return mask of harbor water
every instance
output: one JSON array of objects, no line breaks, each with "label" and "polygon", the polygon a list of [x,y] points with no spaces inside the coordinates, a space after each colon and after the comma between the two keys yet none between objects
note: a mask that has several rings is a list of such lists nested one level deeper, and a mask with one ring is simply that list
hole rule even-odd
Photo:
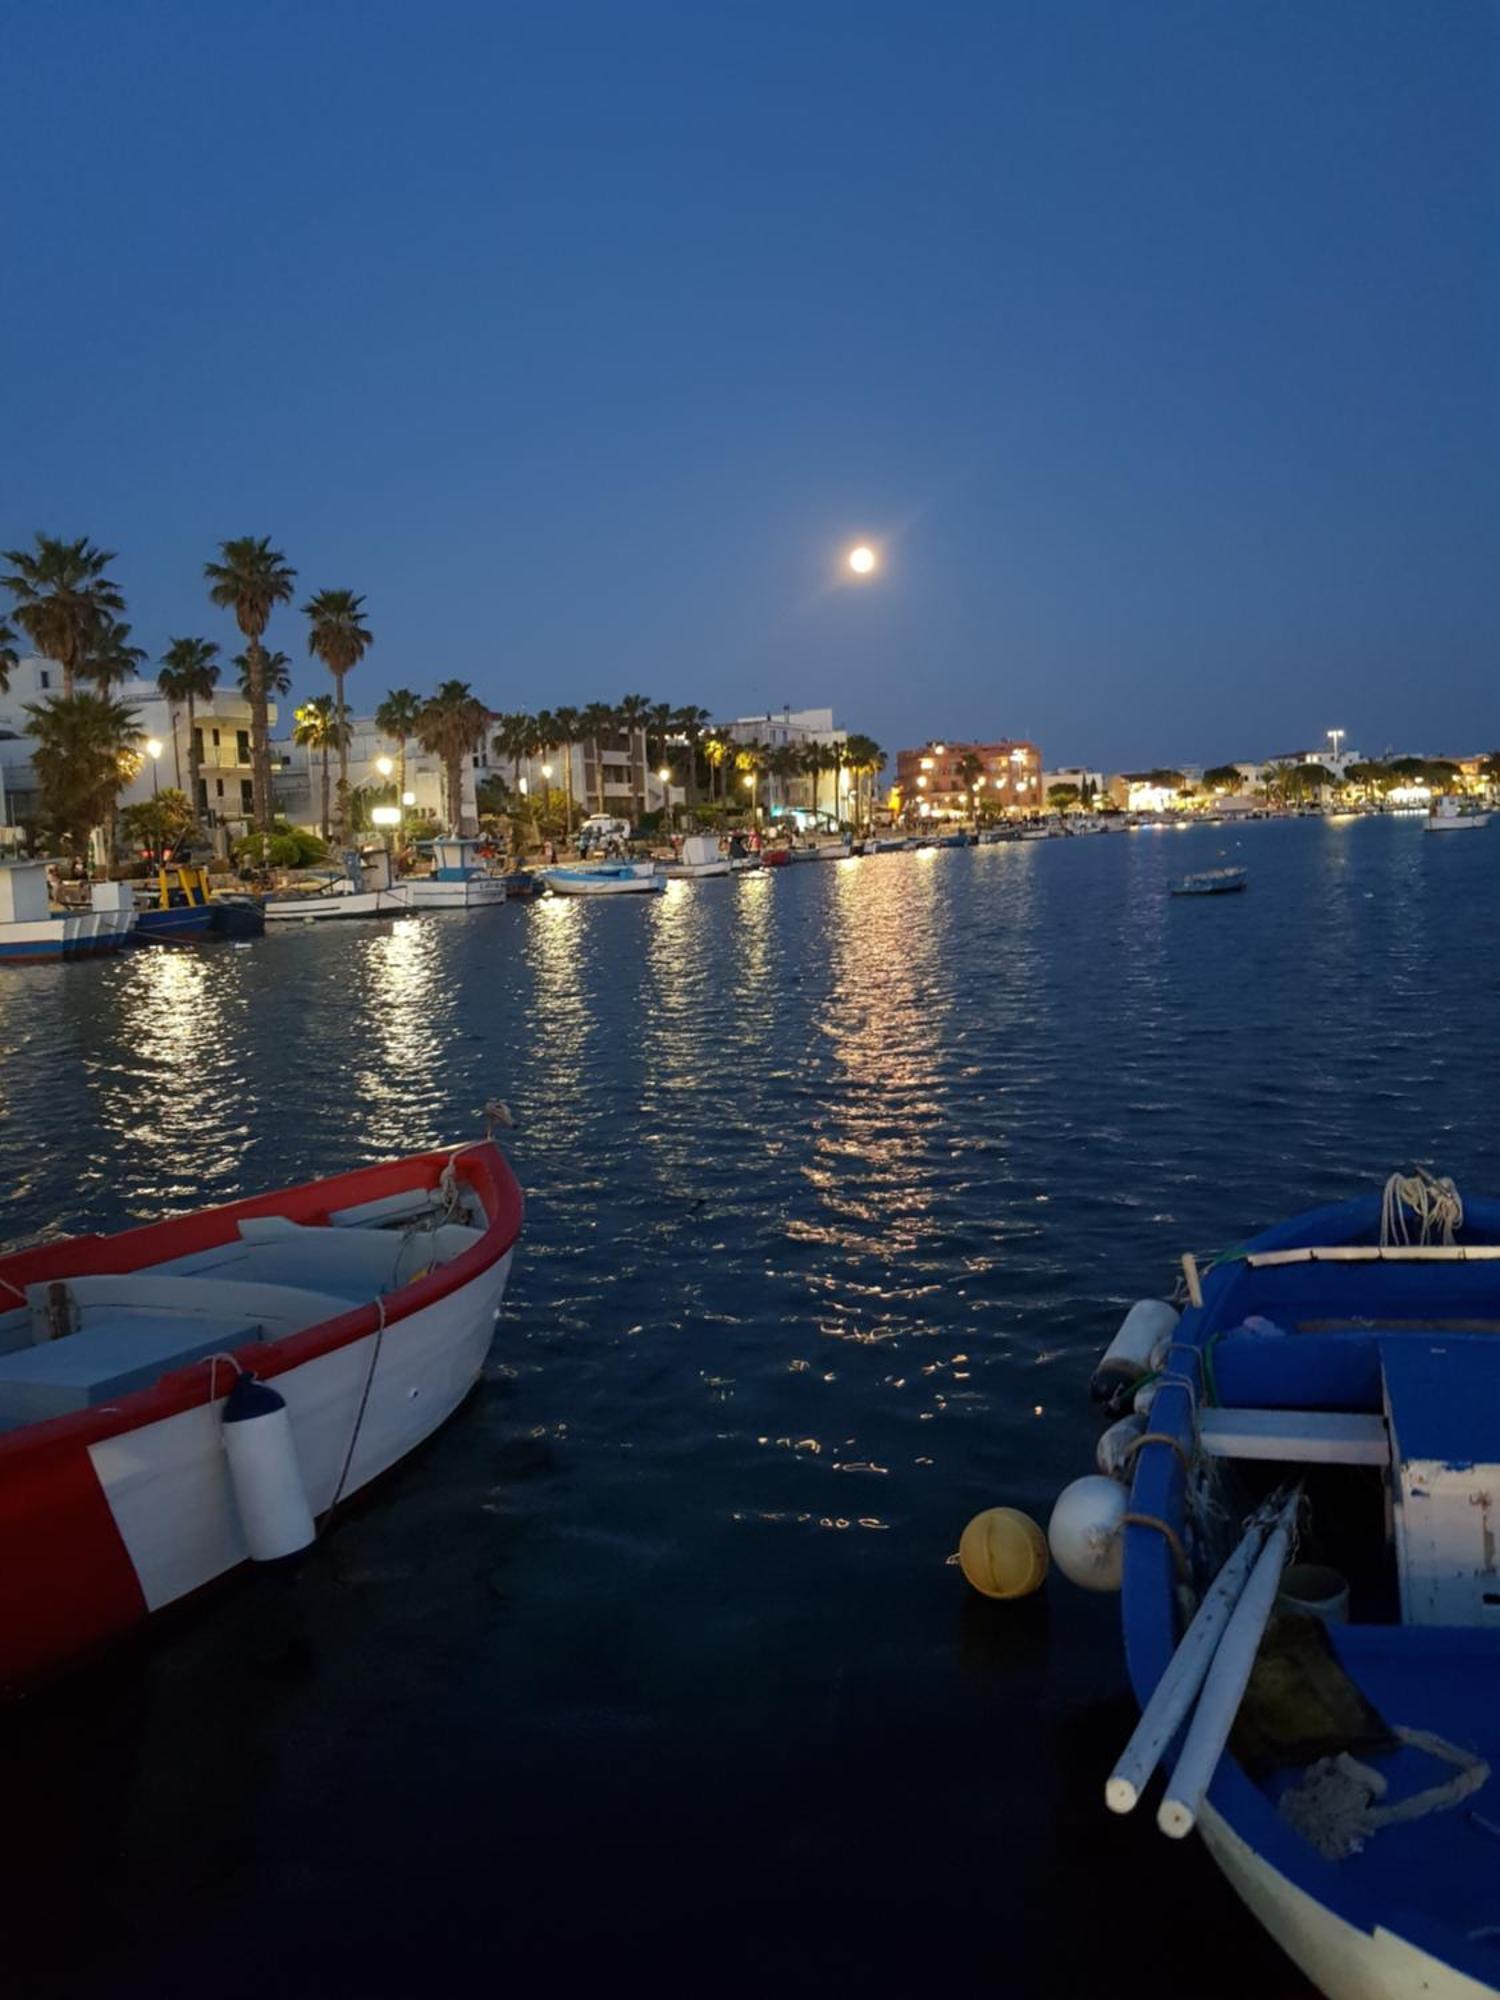
[{"label": "harbor water", "polygon": [[[478,1133],[485,1099],[505,1098],[529,1215],[485,1380],[447,1430],[354,1506],[295,1570],[240,1576],[0,1715],[11,1850],[2,1895],[17,1991],[79,1994],[472,1992],[517,1983],[888,1992],[953,1982],[1014,1996],[1115,1989],[1126,1959],[1183,1996],[1306,1992],[1197,1849],[1105,1813],[1102,1780],[1131,1726],[1113,1599],[1087,1597],[1053,1574],[1041,1598],[1007,1607],[973,1597],[952,1560],[968,1516],[1002,1502],[1045,1518],[1058,1487],[1093,1464],[1089,1372],[1132,1298],[1170,1287],[1178,1253],[1225,1245],[1291,1210],[1368,1187],[1412,1160],[1500,1192],[1500,1094],[1488,1056],[1500,989],[1500,836],[1434,840],[1414,818],[1170,830],[804,865],[629,897],[336,926],[0,977],[0,1148],[7,1248],[55,1232],[110,1228]],[[1248,895],[1171,900],[1176,875],[1245,865]]]}]

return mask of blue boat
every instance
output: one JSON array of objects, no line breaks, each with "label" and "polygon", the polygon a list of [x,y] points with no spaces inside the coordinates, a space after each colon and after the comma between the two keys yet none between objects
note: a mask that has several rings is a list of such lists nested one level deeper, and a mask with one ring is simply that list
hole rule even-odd
[{"label": "blue boat", "polygon": [[1172,896],[1206,896],[1241,892],[1248,887],[1248,877],[1246,869],[1240,865],[1187,874],[1172,884],[1171,891]]},{"label": "blue boat", "polygon": [[[1128,1811],[1163,1748],[1171,1771],[1156,1820],[1169,1835],[1197,1829],[1232,1887],[1319,1989],[1336,2000],[1496,1995],[1500,1979],[1500,1659],[1500,1201],[1470,1198],[1421,1171],[1356,1200],[1296,1215],[1200,1269],[1186,1257],[1181,1320],[1161,1301],[1138,1305],[1103,1362],[1095,1386],[1136,1395],[1129,1495],[1114,1533],[1123,1553],[1123,1630],[1130,1679],[1147,1714],[1109,1784],[1109,1804]],[[1154,1359],[1157,1374],[1137,1393],[1132,1378]]]},{"label": "blue boat", "polygon": [[129,941],[140,944],[199,941],[219,934],[214,911],[209,905],[172,904],[164,907],[147,907],[138,910]]}]

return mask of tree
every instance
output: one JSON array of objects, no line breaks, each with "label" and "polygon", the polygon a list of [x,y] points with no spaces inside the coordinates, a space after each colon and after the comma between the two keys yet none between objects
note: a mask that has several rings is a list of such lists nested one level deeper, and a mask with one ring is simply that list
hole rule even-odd
[{"label": "tree", "polygon": [[398,766],[397,789],[398,801],[404,813],[407,769],[407,743],[416,735],[422,707],[422,699],[410,690],[398,689],[390,692],[376,710],[375,719],[377,730],[396,745]]},{"label": "tree", "polygon": [[801,774],[802,764],[800,752],[793,745],[783,745],[769,751],[766,760],[767,774],[775,780],[780,802],[784,807],[788,802],[787,794],[790,783]]},{"label": "tree", "polygon": [[32,764],[38,782],[43,816],[57,837],[69,840],[75,858],[85,855],[92,830],[110,821],[128,763],[139,760],[136,710],[109,697],[89,692],[66,696],[27,706],[28,732],[33,740]]},{"label": "tree", "polygon": [[1319,763],[1302,763],[1288,767],[1284,783],[1286,796],[1290,798],[1306,798],[1319,794],[1326,788],[1334,788],[1338,782],[1333,773]]},{"label": "tree", "polygon": [[1377,761],[1366,761],[1348,765],[1345,774],[1344,784],[1368,795],[1382,796],[1398,779],[1387,764]]},{"label": "tree", "polygon": [[181,785],[181,763],[176,726],[176,708],[186,707],[189,756],[189,796],[195,816],[198,810],[200,755],[195,716],[197,700],[211,700],[221,672],[216,661],[220,650],[217,644],[198,637],[170,638],[157,677],[157,687],[172,712],[173,746],[178,780]]},{"label": "tree", "polygon": [[348,589],[325,589],[311,598],[302,608],[309,620],[308,651],[322,660],[334,678],[337,745],[339,754],[338,825],[340,846],[347,846],[349,837],[348,770],[349,731],[344,689],[345,674],[360,662],[375,640],[364,621],[364,597]]},{"label": "tree", "polygon": [[709,710],[688,704],[678,709],[674,718],[673,733],[686,745],[685,774],[685,803],[689,813],[693,812],[697,802],[698,758],[705,726],[711,719]]},{"label": "tree", "polygon": [[123,594],[107,572],[116,555],[93,544],[85,537],[69,542],[37,533],[35,550],[16,549],[0,552],[11,570],[0,581],[15,599],[14,620],[40,654],[61,666],[63,696],[73,696],[75,673],[97,628],[125,610]]},{"label": "tree", "polygon": [[467,683],[452,678],[442,683],[423,707],[416,732],[424,748],[442,760],[445,777],[445,798],[450,831],[458,835],[474,830],[465,826],[462,804],[462,761],[483,743],[490,719],[488,712]]},{"label": "tree", "polygon": [[875,741],[867,735],[856,733],[848,737],[845,747],[846,757],[855,775],[856,785],[855,793],[856,825],[860,823],[860,788],[862,780],[865,786],[865,819],[867,824],[873,823],[873,791],[874,781],[887,762],[886,754]]},{"label": "tree", "polygon": [[1049,807],[1057,811],[1062,812],[1081,801],[1081,791],[1079,785],[1069,782],[1058,782],[1049,787],[1046,794],[1046,801]]},{"label": "tree", "polygon": [[246,642],[247,693],[251,708],[251,728],[254,818],[258,830],[268,834],[271,825],[272,799],[263,635],[274,607],[291,601],[296,574],[280,551],[272,548],[267,537],[241,537],[220,543],[220,560],[204,564],[210,599],[215,605],[232,610]]},{"label": "tree", "polygon": [[[341,764],[347,774],[348,724],[341,721],[334,697],[325,694],[312,699],[297,708],[294,717],[293,740],[298,746],[321,752],[321,800],[320,833],[325,844],[330,839],[330,751],[337,746],[342,750]],[[347,781],[341,803],[340,846],[348,846]]]},{"label": "tree", "polygon": [[126,807],[120,815],[121,826],[128,836],[161,857],[195,829],[196,819],[188,797],[180,788],[166,787],[149,799]]},{"label": "tree", "polygon": [[566,820],[567,833],[570,839],[574,826],[573,759],[573,751],[583,726],[581,713],[576,707],[560,707],[555,712],[555,722],[563,762]]},{"label": "tree", "polygon": [[[291,689],[290,657],[282,652],[266,652],[262,649],[262,684],[267,699],[285,697]],[[242,695],[247,700],[251,700],[252,678],[252,658],[247,652],[236,655],[233,661]]]},{"label": "tree", "polygon": [[768,747],[757,741],[735,746],[734,766],[742,781],[749,798],[752,822],[759,817],[760,799],[759,781],[766,771],[769,752]]},{"label": "tree", "polygon": [[717,772],[719,776],[719,791],[721,800],[727,803],[727,791],[728,775],[733,763],[733,742],[726,729],[718,729],[704,739],[704,751],[711,773]]},{"label": "tree", "polygon": [[511,792],[519,792],[521,760],[529,754],[528,748],[533,731],[532,718],[523,711],[502,713],[497,719],[498,725],[493,736],[491,745],[493,753],[511,761]]},{"label": "tree", "polygon": [[[618,726],[625,736],[630,772],[634,819],[638,819],[645,809],[644,786],[644,735],[653,706],[648,697],[641,695],[626,695],[620,702],[615,712]],[[636,754],[636,742],[638,734],[642,741],[642,758],[638,761]]]},{"label": "tree", "polygon": [[1203,781],[1205,788],[1211,792],[1234,793],[1243,788],[1243,777],[1235,764],[1223,764],[1206,769]]},{"label": "tree", "polygon": [[1179,791],[1183,788],[1185,780],[1181,771],[1171,767],[1164,767],[1151,770],[1148,775],[1148,783],[1157,788],[1170,791]]},{"label": "tree", "polygon": [[145,649],[130,643],[131,626],[106,615],[93,625],[75,664],[75,676],[92,681],[99,694],[108,696],[114,687],[136,679],[148,656]]},{"label": "tree", "polygon": [[11,675],[19,660],[15,631],[5,620],[0,620],[0,693],[8,693]]}]

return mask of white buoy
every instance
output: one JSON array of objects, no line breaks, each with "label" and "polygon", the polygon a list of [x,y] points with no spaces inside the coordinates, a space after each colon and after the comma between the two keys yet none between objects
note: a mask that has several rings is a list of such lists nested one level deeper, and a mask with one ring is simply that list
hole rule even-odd
[{"label": "white buoy", "polygon": [[1101,1475],[1128,1484],[1130,1478],[1134,1445],[1146,1430],[1145,1414],[1133,1413],[1120,1419],[1100,1436],[1096,1449],[1096,1466]]},{"label": "white buoy", "polygon": [[1156,1816],[1160,1831],[1178,1840],[1192,1831],[1205,1794],[1217,1768],[1251,1674],[1259,1644],[1276,1598],[1295,1514],[1295,1498],[1287,1506],[1262,1551],[1218,1645],[1182,1749]]},{"label": "white buoy", "polygon": [[1120,1590],[1123,1573],[1123,1547],[1122,1518],[1127,1509],[1127,1492],[1116,1480],[1097,1474],[1076,1479],[1057,1497],[1048,1526],[1048,1541],[1053,1560],[1070,1581],[1085,1589],[1107,1592]]},{"label": "white buoy", "polygon": [[1161,1755],[1183,1720],[1210,1667],[1224,1629],[1241,1594],[1270,1524],[1266,1519],[1253,1521],[1209,1588],[1151,1696],[1137,1726],[1106,1784],[1106,1801],[1111,1810],[1121,1814],[1133,1810]]},{"label": "white buoy", "polygon": [[1168,1302],[1157,1299],[1146,1299],[1135,1302],[1095,1368],[1089,1391],[1095,1401],[1105,1402],[1130,1387],[1150,1370],[1153,1352],[1161,1342],[1169,1342],[1178,1323],[1179,1313]]},{"label": "white buoy", "polygon": [[231,1485],[249,1554],[254,1561],[277,1561],[310,1545],[316,1536],[285,1401],[275,1390],[248,1373],[240,1373],[226,1400],[221,1423]]}]

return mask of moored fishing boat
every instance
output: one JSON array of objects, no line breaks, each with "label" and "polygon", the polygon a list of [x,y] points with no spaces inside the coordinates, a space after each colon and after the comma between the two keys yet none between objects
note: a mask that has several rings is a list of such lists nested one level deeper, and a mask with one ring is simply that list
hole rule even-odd
[{"label": "moored fishing boat", "polygon": [[401,1459],[448,1417],[471,1388],[486,1355],[522,1218],[522,1193],[505,1158],[490,1142],[427,1153],[108,1236],[54,1240],[0,1259],[0,1605],[0,1684],[15,1685],[58,1665],[250,1559],[276,1559],[310,1543],[315,1519]]},{"label": "moored fishing boat", "polygon": [[504,876],[492,873],[478,857],[481,842],[454,836],[435,839],[431,844],[433,867],[429,874],[409,877],[394,885],[392,893],[399,897],[412,909],[467,909],[504,903],[508,895]]},{"label": "moored fishing boat", "polygon": [[1445,794],[1433,801],[1427,816],[1426,830],[1432,833],[1480,830],[1487,826],[1490,815],[1486,812],[1463,806],[1453,795]]},{"label": "moored fishing boat", "polygon": [[[1200,1270],[1185,1257],[1185,1311],[1150,1301],[1134,1308],[1096,1375],[1096,1391],[1138,1407],[1101,1441],[1100,1464],[1130,1480],[1129,1494],[1105,1478],[1076,1482],[1054,1512],[1053,1549],[1075,1580],[1122,1586],[1128,1671],[1145,1713],[1106,1790],[1115,1811],[1132,1809],[1164,1751],[1175,1758],[1156,1820],[1174,1838],[1197,1828],[1227,1879],[1270,1933],[1330,2000],[1473,2000],[1500,1992],[1500,1925],[1496,1909],[1500,1801],[1491,1803],[1500,1729],[1493,1688],[1500,1661],[1500,1567],[1494,1521],[1500,1473],[1500,1202],[1460,1197],[1454,1185],[1419,1172],[1362,1198],[1292,1217]],[[1092,1512],[1092,1542],[1058,1536],[1059,1514],[1076,1523]]]},{"label": "moored fishing boat", "polygon": [[22,964],[104,955],[123,947],[136,920],[128,889],[121,883],[92,884],[89,906],[55,911],[51,908],[44,862],[13,862],[0,865],[0,962]]},{"label": "moored fishing boat", "polygon": [[265,900],[263,918],[269,923],[348,920],[387,917],[406,913],[410,907],[402,895],[391,888],[389,856],[384,850],[374,850],[367,854],[348,853],[340,870],[306,870],[298,884]]},{"label": "moored fishing boat", "polygon": [[722,852],[717,837],[705,835],[688,835],[683,840],[680,856],[662,864],[661,872],[670,879],[694,879],[726,876],[733,872],[734,863],[729,854]]},{"label": "moored fishing boat", "polygon": [[539,877],[553,893],[571,896],[594,896],[663,891],[666,886],[665,878],[656,872],[654,864],[616,862],[597,865],[555,866],[537,871]]}]

